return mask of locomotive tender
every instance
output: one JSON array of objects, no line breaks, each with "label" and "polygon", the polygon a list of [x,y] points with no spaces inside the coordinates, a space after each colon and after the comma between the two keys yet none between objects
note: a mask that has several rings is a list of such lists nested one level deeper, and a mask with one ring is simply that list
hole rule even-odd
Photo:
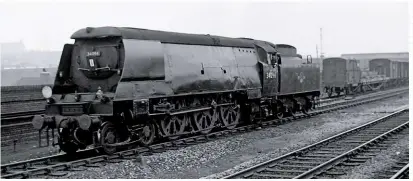
[{"label": "locomotive tender", "polygon": [[100,27],[77,30],[71,37],[76,42],[64,46],[53,88],[45,86],[41,92],[47,100],[46,111],[44,115],[34,117],[32,124],[40,131],[46,129],[58,129],[58,143],[62,151],[69,153],[91,146],[109,154],[113,153],[120,147],[131,144],[150,145],[158,138],[175,139],[179,136],[196,133],[208,134],[214,128],[232,129],[242,123],[256,123],[268,118],[280,117],[293,115],[298,111],[306,112],[314,107],[320,94],[320,68],[318,64],[313,64],[311,59],[302,59],[293,46],[281,44],[277,45],[269,42],[244,38],[231,38],[209,35],[189,34],[120,27]]}]

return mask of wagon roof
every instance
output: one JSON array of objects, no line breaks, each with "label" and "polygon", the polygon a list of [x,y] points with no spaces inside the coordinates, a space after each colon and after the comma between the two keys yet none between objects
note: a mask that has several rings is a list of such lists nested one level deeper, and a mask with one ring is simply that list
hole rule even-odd
[{"label": "wagon roof", "polygon": [[269,42],[250,39],[248,38],[232,38],[212,35],[206,34],[208,35],[196,34],[182,33],[153,30],[125,27],[98,27],[94,28],[87,28],[81,29],[75,32],[71,37],[73,39],[84,39],[100,37],[121,37],[125,39],[150,40],[156,40],[165,43],[182,44],[197,45],[220,46],[235,47],[254,48],[255,45],[258,45],[270,52],[275,52],[275,45]]},{"label": "wagon roof", "polygon": [[327,61],[340,60],[348,60],[348,59],[341,57],[329,57],[322,60]]}]

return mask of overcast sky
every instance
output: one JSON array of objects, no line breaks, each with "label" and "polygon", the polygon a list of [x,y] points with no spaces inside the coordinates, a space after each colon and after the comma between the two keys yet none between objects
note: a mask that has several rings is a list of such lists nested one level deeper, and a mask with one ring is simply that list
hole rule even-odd
[{"label": "overcast sky", "polygon": [[309,2],[265,2],[261,1],[241,2],[153,2],[98,3],[82,3],[78,2],[68,3],[6,3],[0,4],[0,42],[23,41],[28,49],[45,50],[61,50],[64,43],[73,42],[70,37],[74,31],[89,26],[123,26],[191,33],[209,34],[233,37],[246,37],[280,43],[290,44],[297,47],[299,53],[303,55],[311,54],[315,57],[316,51],[316,44],[320,44],[320,27],[323,27],[323,50],[327,56],[335,56],[345,53],[394,52],[408,51],[409,23],[407,2],[325,2],[321,1]]}]

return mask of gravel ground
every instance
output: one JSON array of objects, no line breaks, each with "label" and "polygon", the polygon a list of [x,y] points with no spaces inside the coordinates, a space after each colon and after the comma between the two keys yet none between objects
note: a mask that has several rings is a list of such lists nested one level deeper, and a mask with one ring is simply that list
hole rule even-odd
[{"label": "gravel ground", "polygon": [[[13,146],[14,145],[1,147],[1,164],[3,164],[31,159],[57,154],[59,150],[58,146],[54,147],[51,146],[38,148],[38,143],[37,139],[35,140],[27,141],[20,143],[16,145],[16,150],[14,150]],[[46,140],[42,140],[42,145],[46,145]],[[52,143],[51,141],[50,144]]]},{"label": "gravel ground", "polygon": [[375,177],[379,172],[383,172],[390,167],[399,160],[401,159],[400,156],[407,156],[403,154],[403,153],[407,152],[409,148],[409,137],[407,134],[405,137],[389,147],[389,149],[383,151],[372,159],[356,167],[348,174],[337,179],[371,179]]},{"label": "gravel ground", "polygon": [[407,93],[402,96],[385,100],[381,102],[369,104],[336,112],[321,115],[317,117],[290,123],[276,127],[264,129],[239,135],[195,145],[177,150],[171,150],[161,153],[148,156],[137,157],[137,159],[124,161],[120,163],[112,163],[104,165],[99,168],[89,168],[84,171],[73,172],[66,176],[66,178],[92,178],[90,179],[104,178],[108,179],[113,178],[157,178],[161,179],[170,178],[185,178],[190,179],[203,177],[206,178],[215,178],[224,176],[235,172],[241,169],[267,160],[274,157],[279,156],[293,150],[321,140],[325,138],[378,118],[384,116],[386,112],[395,110],[401,106],[408,105],[408,95]]}]

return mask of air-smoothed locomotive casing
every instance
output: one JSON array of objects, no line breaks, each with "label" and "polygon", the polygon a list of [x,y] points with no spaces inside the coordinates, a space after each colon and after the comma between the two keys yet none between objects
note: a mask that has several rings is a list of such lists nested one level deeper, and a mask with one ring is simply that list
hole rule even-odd
[{"label": "air-smoothed locomotive casing", "polygon": [[346,59],[339,57],[333,57],[331,58],[327,58],[323,60],[323,72],[322,76],[323,80],[323,85],[327,87],[345,87],[349,85],[355,86],[360,83],[361,78],[361,74],[362,74],[357,60],[350,59]]},{"label": "air-smoothed locomotive casing", "polygon": [[[200,93],[205,93],[219,91],[229,91],[261,88],[260,77],[258,72],[257,59],[254,49],[248,48],[241,48],[210,46],[192,45],[172,44],[149,41],[133,40],[124,40],[126,56],[125,63],[125,68],[122,77],[123,80],[128,79],[131,81],[121,81],[118,86],[117,93],[117,98],[131,98],[132,95],[126,95],[134,91],[134,99],[153,97]],[[159,72],[164,71],[164,80],[134,81],[133,79],[139,76],[135,67],[143,67],[139,69],[149,69],[153,70],[154,66],[149,63],[155,56],[156,58]],[[151,55],[142,55],[142,53],[131,55],[128,53],[141,52],[151,52]],[[128,89],[125,94],[121,94],[123,88]],[[136,56],[136,61],[127,57]],[[144,61],[148,63],[143,66]],[[152,50],[159,50],[155,52]]]},{"label": "air-smoothed locomotive casing", "polygon": [[298,56],[296,48],[290,45],[282,44],[277,44],[277,51],[281,54],[282,60],[280,67],[281,78],[279,95],[285,95],[316,91],[320,91],[320,65],[316,63],[312,63],[312,59],[305,57],[304,59]]},{"label": "air-smoothed locomotive casing", "polygon": [[79,39],[90,37],[95,37],[105,35],[118,36],[122,39],[124,50],[124,64],[120,81],[117,86],[116,91],[116,100],[149,98],[213,92],[219,92],[243,90],[247,90],[255,95],[249,95],[257,98],[261,96],[260,91],[262,87],[260,67],[258,62],[259,58],[256,48],[256,46],[264,47],[266,51],[274,53],[275,49],[265,42],[253,40],[228,38],[215,36],[186,34],[147,30],[142,29],[105,27],[95,29],[88,34],[85,29],[80,30],[73,35],[72,38]]}]

